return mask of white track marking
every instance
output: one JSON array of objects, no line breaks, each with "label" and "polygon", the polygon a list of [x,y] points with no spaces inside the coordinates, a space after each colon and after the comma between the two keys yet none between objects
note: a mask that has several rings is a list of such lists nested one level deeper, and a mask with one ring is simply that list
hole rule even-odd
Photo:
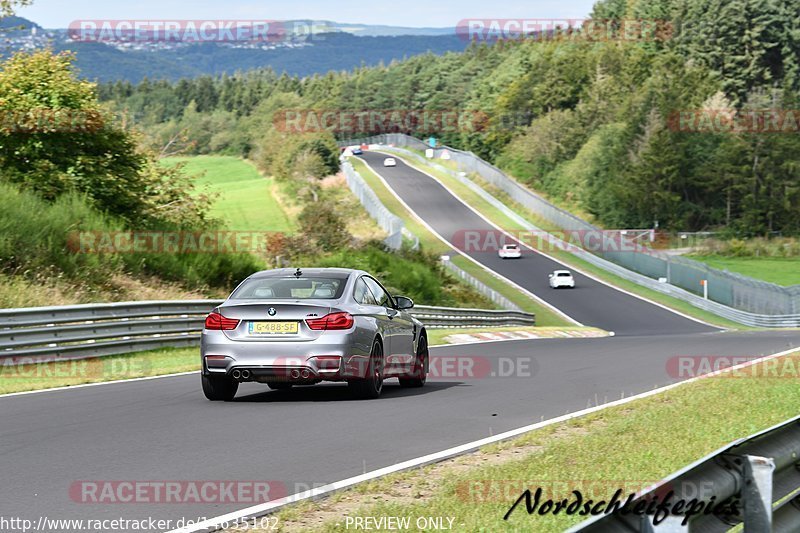
[{"label": "white track marking", "polygon": [[176,373],[119,380],[99,382],[57,387],[10,393],[0,395],[0,399],[8,397],[36,394],[51,392],[71,390],[106,385],[128,383],[152,380],[166,378],[183,376],[195,374],[199,374],[199,371],[190,371],[188,372]]},{"label": "white track marking", "polygon": [[[367,161],[360,159],[381,181],[383,184],[415,219],[446,245],[490,274],[508,284],[538,302],[565,319],[579,326],[584,326],[584,325],[543,299],[509,279],[479,262],[456,247],[435,230],[412,209],[398,194],[388,183],[382,175],[376,171]],[[385,152],[375,152],[380,153],[387,155]],[[452,196],[452,192],[445,188],[449,192]],[[461,200],[453,195],[456,199]]]},{"label": "white track marking", "polygon": [[[401,160],[408,166],[429,177],[437,182],[449,193],[456,199],[493,227],[507,236],[518,242],[524,247],[553,261],[600,283],[618,291],[647,302],[685,318],[710,327],[726,331],[727,329],[704,321],[701,319],[691,316],[645,297],[614,285],[587,272],[575,266],[566,264],[554,257],[540,250],[536,249],[517,239],[512,235],[498,226],[456,194],[438,178],[400,156],[396,154],[390,153],[389,154]],[[379,153],[387,154],[385,151]]]},{"label": "white track marking", "polygon": [[471,442],[389,466],[329,484],[324,486],[216,517],[185,527],[173,530],[167,533],[189,533],[220,530],[221,526],[232,527],[248,518],[255,518],[276,512],[282,508],[301,501],[318,499],[347,488],[394,473],[412,469],[435,463],[474,451],[484,446],[513,438],[541,428],[580,417],[612,407],[628,404],[633,401],[653,396],[681,386],[724,373],[733,372],[772,359],[795,353],[799,350],[794,348],[700,376],[625,398],[589,408]]}]

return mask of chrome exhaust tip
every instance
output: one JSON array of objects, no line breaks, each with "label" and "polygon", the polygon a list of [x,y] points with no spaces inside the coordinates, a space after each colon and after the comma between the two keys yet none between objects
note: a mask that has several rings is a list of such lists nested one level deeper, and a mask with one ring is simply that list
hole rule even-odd
[{"label": "chrome exhaust tip", "polygon": [[232,375],[233,378],[238,380],[239,379],[242,377],[242,374],[240,370],[236,369],[234,370],[233,370],[231,375]]},{"label": "chrome exhaust tip", "polygon": [[290,372],[290,375],[292,379],[299,379],[300,377],[300,371],[299,371],[295,369]]},{"label": "chrome exhaust tip", "polygon": [[245,369],[241,371],[241,378],[247,380],[245,379],[249,379],[251,375],[251,373],[250,371]]},{"label": "chrome exhaust tip", "polygon": [[303,379],[307,379],[310,377],[310,373],[309,371],[304,369],[301,373],[301,375]]}]

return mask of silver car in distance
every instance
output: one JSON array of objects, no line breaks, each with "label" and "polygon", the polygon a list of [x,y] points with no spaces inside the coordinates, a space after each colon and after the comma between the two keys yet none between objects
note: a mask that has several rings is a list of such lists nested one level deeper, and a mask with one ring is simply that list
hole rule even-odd
[{"label": "silver car in distance", "polygon": [[323,381],[346,382],[359,398],[376,398],[380,396],[385,379],[398,378],[402,387],[421,387],[426,383],[429,361],[427,335],[423,325],[408,312],[415,304],[408,298],[390,295],[374,277],[363,271],[333,268],[317,269],[281,269],[258,272],[242,282],[224,302],[207,316],[201,338],[202,386],[206,397],[213,401],[229,401],[233,399],[241,382],[257,382],[266,384],[272,389],[288,389],[295,385],[312,385]]}]

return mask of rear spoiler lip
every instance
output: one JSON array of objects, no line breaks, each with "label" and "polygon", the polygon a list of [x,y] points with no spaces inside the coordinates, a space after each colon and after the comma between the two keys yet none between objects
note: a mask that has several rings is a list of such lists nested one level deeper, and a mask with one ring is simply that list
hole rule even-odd
[{"label": "rear spoiler lip", "polygon": [[294,306],[302,306],[335,307],[340,306],[343,302],[344,298],[337,299],[318,299],[296,300],[267,299],[263,300],[255,299],[227,300],[218,306],[217,309],[258,305],[269,306],[283,306],[287,305]]}]

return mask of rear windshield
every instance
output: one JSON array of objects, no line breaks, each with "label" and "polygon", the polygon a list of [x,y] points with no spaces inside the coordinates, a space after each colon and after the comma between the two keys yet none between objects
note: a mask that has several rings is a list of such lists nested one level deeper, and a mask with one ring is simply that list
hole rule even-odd
[{"label": "rear windshield", "polygon": [[563,272],[556,274],[560,277],[569,277],[572,275],[569,273]]},{"label": "rear windshield", "polygon": [[339,299],[343,292],[346,279],[318,277],[306,277],[298,278],[292,277],[276,278],[257,278],[247,280],[231,294],[231,299]]},{"label": "rear windshield", "polygon": [[505,245],[505,248],[508,249],[516,249],[519,247],[516,245]]}]

